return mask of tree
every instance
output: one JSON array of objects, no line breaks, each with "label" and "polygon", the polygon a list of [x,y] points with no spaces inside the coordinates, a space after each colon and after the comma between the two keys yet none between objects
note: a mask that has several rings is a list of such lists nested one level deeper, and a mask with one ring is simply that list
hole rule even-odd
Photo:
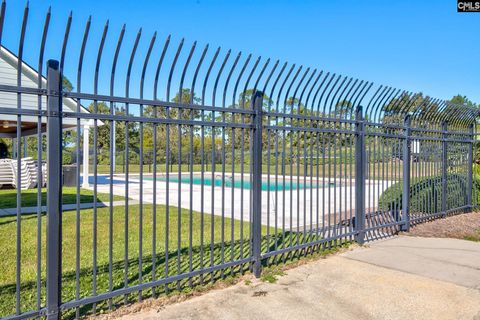
[{"label": "tree", "polygon": [[356,111],[352,109],[353,105],[351,101],[347,100],[343,99],[345,100],[338,101],[335,107],[334,114],[335,117],[343,118],[346,117],[347,119],[354,118],[354,114],[352,114]]},{"label": "tree", "polygon": [[73,86],[72,84],[67,77],[63,76],[62,81],[62,87],[64,91],[71,92],[73,90]]},{"label": "tree", "polygon": [[467,105],[465,106],[477,108],[478,106],[479,105],[473,102],[464,95],[463,96],[460,94],[455,95],[457,96],[451,97],[453,98],[448,101],[455,104]]},{"label": "tree", "polygon": [[[449,100],[449,102],[457,104],[462,104],[470,107],[479,108],[480,104],[474,103],[464,95],[458,94],[456,96],[452,97],[453,98]],[[474,151],[475,149],[474,156],[474,162],[478,165],[480,165],[480,142],[477,141],[474,145]],[[478,120],[477,122],[477,133],[478,131]]]}]

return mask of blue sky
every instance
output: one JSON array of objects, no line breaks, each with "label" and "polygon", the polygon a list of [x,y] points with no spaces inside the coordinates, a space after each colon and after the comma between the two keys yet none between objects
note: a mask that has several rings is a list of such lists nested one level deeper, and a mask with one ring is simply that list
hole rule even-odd
[{"label": "blue sky", "polygon": [[[68,13],[73,10],[73,23],[67,54],[65,73],[74,83],[79,50],[85,22],[92,15],[91,41],[87,45],[83,86],[86,90],[90,90],[97,49],[104,22],[110,19],[105,56],[112,53],[122,24],[126,23],[125,49],[120,56],[120,69],[124,68],[137,30],[144,27],[138,53],[139,59],[133,71],[134,75],[133,82],[137,80],[145,52],[153,32],[158,31],[157,39],[152,56],[152,69],[158,59],[164,39],[171,33],[173,44],[177,44],[180,38],[185,37],[186,44],[190,46],[194,40],[198,40],[199,49],[209,42],[213,47],[221,46],[223,53],[229,48],[258,56],[268,57],[334,72],[412,91],[420,91],[435,97],[447,99],[458,93],[466,95],[475,102],[480,102],[479,78],[480,72],[480,42],[477,37],[480,26],[480,13],[457,13],[455,0],[417,1],[364,1],[352,0],[334,1],[217,1],[210,0],[144,1],[106,1],[102,0],[62,1],[46,1],[32,0],[30,4],[30,16],[27,29],[25,60],[36,67],[38,58],[38,45],[45,13],[50,3],[52,7],[52,18],[46,53],[46,58],[59,58],[59,51]],[[7,5],[6,27],[2,43],[16,52],[18,45],[18,35],[25,2],[16,0],[8,0]],[[101,67],[103,74],[100,83],[100,93],[108,93],[110,63],[104,63]],[[138,94],[138,89],[132,89],[133,95]],[[123,85],[118,83],[117,88],[123,90]]]}]

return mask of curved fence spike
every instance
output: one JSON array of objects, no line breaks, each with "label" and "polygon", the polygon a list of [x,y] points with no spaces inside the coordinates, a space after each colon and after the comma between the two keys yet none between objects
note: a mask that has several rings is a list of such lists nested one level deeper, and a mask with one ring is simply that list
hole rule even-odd
[{"label": "curved fence spike", "polygon": [[[153,91],[153,96],[154,100],[158,100],[158,84],[160,73],[166,53],[168,49],[171,37],[170,35],[169,35],[166,40],[160,57],[158,62],[157,65],[154,82]],[[124,26],[122,30],[124,34],[125,24]],[[118,49],[118,44],[117,47]],[[157,109],[156,107],[155,110]]]},{"label": "curved fence spike", "polygon": [[[261,57],[258,57],[253,66],[246,80],[244,88],[242,95],[242,109],[245,109],[245,98],[249,83],[259,63],[261,59]],[[252,92],[250,102],[253,100],[252,98],[255,93]],[[250,109],[253,109],[253,106],[250,106]]]},{"label": "curved fence spike", "polygon": [[[280,112],[280,98],[284,88],[289,78],[296,66],[294,63],[290,68],[285,76],[281,85],[278,92],[276,101],[276,106],[277,112]],[[286,113],[286,105],[284,102],[283,107],[283,112]]]},{"label": "curved fence spike", "polygon": [[[140,29],[137,34],[130,56],[129,62],[128,64],[126,78],[126,84],[125,91],[126,97],[129,97],[129,92],[130,80],[131,72],[138,45],[141,36],[142,30],[143,29]],[[128,103],[126,106],[126,113],[128,116]]]},{"label": "curved fence spike", "polygon": [[[43,68],[44,58],[45,46],[47,38],[50,23],[51,13],[51,9],[50,6],[45,17],[44,25],[41,39],[40,46],[38,61],[38,76],[37,74],[38,88],[40,89],[42,88]],[[38,105],[39,103],[39,108],[41,111],[41,97],[39,96]],[[1,11],[5,10],[3,7],[4,2],[3,1]],[[0,29],[2,24],[1,20],[2,18],[0,17]],[[0,31],[0,42],[1,40],[1,29]],[[2,15],[4,14],[0,13],[0,16]],[[1,44],[0,47],[1,49]]]},{"label": "curved fence spike", "polygon": [[228,74],[226,79],[222,96],[222,107],[225,107],[226,105],[226,96],[229,84],[234,71],[236,67],[241,56],[241,52],[239,52],[235,58],[233,63]]},{"label": "curved fence spike", "polygon": [[225,66],[230,56],[231,52],[231,50],[228,50],[221,65],[214,83],[212,95],[212,106],[214,107],[216,106],[215,102],[216,98],[216,94],[217,88],[221,75],[223,72]]},{"label": "curved fence spike", "polygon": [[217,59],[220,52],[220,48],[219,46],[215,52],[208,69],[206,75],[205,74],[202,90],[202,104],[206,104],[205,100],[206,88],[209,78],[210,74],[215,63]]},{"label": "curved fence spike", "polygon": [[270,62],[270,58],[268,58],[265,63],[261,70],[253,87],[252,93],[253,91],[254,93],[257,89],[260,81],[263,76],[264,73],[266,69]]},{"label": "curved fence spike", "polygon": [[180,81],[178,95],[179,93],[179,103],[182,103],[183,95],[183,86],[186,74],[188,68],[192,57],[196,48],[196,46],[197,42],[195,41],[192,46],[187,57],[181,76]]},{"label": "curved fence spike", "polygon": [[[369,109],[369,118],[372,120],[370,121],[375,121],[375,114],[376,108],[379,102],[380,101],[387,95],[391,88],[392,87],[385,86],[381,91],[375,98],[375,100],[374,101],[372,96],[372,98],[367,107],[367,109]],[[372,103],[371,106],[371,108],[368,107],[370,107],[370,102],[372,102],[373,100],[373,105]]]},{"label": "curved fence spike", "polygon": [[[120,50],[122,45],[126,27],[125,24],[124,24],[120,32],[117,42],[112,64],[110,76],[110,95],[114,96],[115,76],[117,63]],[[112,115],[114,112],[113,108],[113,104],[112,103],[111,110]]]},{"label": "curved fence spike", "polygon": [[[347,94],[344,100],[347,105],[347,111],[345,114],[346,119],[348,116],[353,117],[354,107],[352,99],[357,96],[357,93],[364,83],[365,82],[361,79],[359,83],[357,78]],[[359,84],[355,86],[356,81]],[[351,90],[355,88],[353,91]]]},{"label": "curved fence spike", "polygon": [[[293,115],[295,100],[297,99],[297,95],[299,88],[300,90],[301,85],[306,77],[310,70],[310,68],[307,68],[302,76],[299,81],[293,95],[292,100],[292,107],[291,112]],[[301,101],[299,99],[297,103],[297,108],[301,109],[300,108]]]},{"label": "curved fence spike", "polygon": [[[208,44],[207,44],[202,52],[202,53],[196,68],[194,74],[192,81],[191,88],[190,100],[190,104],[193,104],[194,102],[195,92],[195,88],[198,75],[201,67],[203,63],[205,57],[207,53],[209,47]],[[203,105],[203,101],[202,99],[202,103]]]},{"label": "curved fence spike", "polygon": [[[353,106],[360,106],[363,100],[373,85],[373,82],[366,82],[364,87],[362,89],[358,96],[355,99]],[[360,97],[359,101],[358,99],[358,105],[357,102],[357,98]]]},{"label": "curved fence spike", "polygon": [[[329,107],[330,113],[335,113],[336,104],[335,106],[333,103],[337,95],[340,91],[346,81],[348,77],[346,76],[344,76],[342,81],[337,88],[337,89],[332,97],[331,101],[330,99],[330,103]],[[326,100],[326,104],[328,101],[329,100]]]},{"label": "curved fence spike", "polygon": [[[323,72],[321,69],[320,71],[315,79],[315,80],[312,85],[309,91],[308,92],[305,103],[305,108],[307,112],[308,110],[308,104],[310,100],[310,97],[316,86],[323,73]],[[312,105],[312,110],[311,110],[313,113],[313,102]]]},{"label": "curved fence spike", "polygon": [[140,98],[143,99],[144,93],[144,84],[146,72],[149,61],[156,39],[157,34],[155,31],[150,41],[150,43],[145,57],[141,74],[140,83]]},{"label": "curved fence spike", "polygon": [[[318,114],[320,112],[320,108],[322,101],[323,97],[325,93],[329,87],[331,83],[336,76],[336,75],[337,74],[333,73],[327,83],[323,89],[321,94],[319,98],[319,100],[317,106],[317,110]],[[324,106],[322,111],[324,116],[326,113],[325,106]]]},{"label": "curved fence spike", "polygon": [[[316,102],[317,97],[323,87],[323,86],[325,82],[330,76],[330,72],[326,72],[325,76],[319,85],[316,91],[312,101],[312,110],[310,111],[314,112],[314,109]],[[320,115],[320,109],[319,111],[320,105],[318,102],[317,107],[317,115]]]},{"label": "curved fence spike", "polygon": [[442,100],[440,104],[439,105],[439,110],[437,114],[433,116],[433,125],[437,124],[436,125],[438,126],[442,121],[443,114],[448,104],[447,101]]},{"label": "curved fence spike", "polygon": [[[23,16],[19,42],[17,61],[17,86],[21,86],[21,70],[23,62],[23,51],[25,38],[27,23],[29,14],[29,10],[28,1],[25,8]],[[61,67],[60,70],[62,70]]]},{"label": "curved fence spike", "polygon": [[436,113],[435,111],[438,107],[439,103],[441,103],[441,100],[439,99],[433,99],[427,104],[422,113],[422,119],[426,124],[432,121],[429,121],[433,118]]},{"label": "curved fence spike", "polygon": [[398,95],[401,90],[399,89],[392,89],[389,95],[382,100],[379,104],[379,105],[376,111],[378,114],[377,120],[379,123],[382,122],[385,112],[385,107],[389,105]]},{"label": "curved fence spike", "polygon": [[242,67],[235,83],[235,84],[232,96],[232,103],[235,107],[236,103],[237,93],[238,87],[240,83],[242,77],[249,63],[252,56],[253,55],[249,54],[246,59]]},{"label": "curved fence spike", "polygon": [[[278,83],[281,78],[283,73],[287,66],[287,62],[285,62],[279,72],[272,86],[269,98],[272,99],[275,91],[275,89]],[[270,100],[268,111],[270,112],[271,110],[272,101]],[[276,110],[274,111],[278,112],[278,101],[279,99],[277,98],[277,103]]]},{"label": "curved fence spike", "polygon": [[[305,85],[302,90],[301,95],[300,93],[299,100],[300,102],[303,101],[303,98],[306,91],[311,81],[314,77],[317,71],[315,68],[309,77]],[[306,100],[304,106],[305,112],[307,109],[307,101]],[[310,90],[311,92],[311,89]]]},{"label": "curved fence spike", "polygon": [[[271,70],[268,77],[267,78],[264,84],[262,91],[264,94],[265,97],[265,92],[267,91],[267,87],[277,68],[279,63],[279,59],[278,61],[277,59]],[[271,99],[271,96],[268,98]],[[270,101],[269,104],[270,106]]]},{"label": "curved fence spike", "polygon": [[[3,32],[5,16],[6,4],[5,0],[3,0],[0,9],[0,48],[1,46],[1,45],[3,37]],[[48,15],[49,17],[50,10],[49,8],[49,12]]]},{"label": "curved fence spike", "polygon": [[170,98],[170,91],[172,78],[175,70],[176,65],[184,43],[184,39],[182,39],[178,47],[173,60],[170,70],[167,82],[166,95],[166,99],[169,103],[171,101]]},{"label": "curved fence spike", "polygon": [[[380,92],[383,88],[383,85],[380,85],[374,93],[372,97],[370,99],[364,111],[365,114],[369,114],[370,112],[370,108],[371,104],[376,97],[376,96],[380,94]],[[369,116],[370,118],[370,115]]]},{"label": "curved fence spike", "polygon": [[[81,92],[81,80],[83,67],[83,63],[86,46],[89,35],[91,23],[91,17],[90,15],[86,23],[83,37],[79,56],[77,68],[77,92]],[[77,99],[77,112],[80,112],[80,103]]]},{"label": "curved fence spike", "polygon": [[331,94],[335,88],[337,84],[342,77],[341,75],[338,75],[337,79],[335,81],[328,92],[327,96],[326,96],[324,104],[323,102],[324,107],[323,108],[324,114],[329,114],[330,116],[331,110],[330,111],[329,109],[327,113],[327,106],[329,98]]},{"label": "curved fence spike", "polygon": [[381,119],[383,107],[390,99],[394,94],[396,91],[397,90],[392,87],[390,87],[390,89],[388,91],[381,99],[378,103],[376,107],[374,112],[375,112],[373,119],[379,123],[381,123]]},{"label": "curved fence spike", "polygon": [[399,111],[399,107],[402,102],[404,97],[408,96],[408,92],[405,90],[403,90],[399,96],[396,99],[394,103],[391,107],[389,111]]},{"label": "curved fence spike", "polygon": [[402,104],[400,113],[403,114],[409,114],[411,106],[414,104],[416,99],[417,99],[418,95],[417,93],[412,93],[406,101]]},{"label": "curved fence spike", "polygon": [[[300,66],[295,73],[292,79],[289,84],[285,93],[283,101],[284,101],[284,110],[285,114],[287,112],[286,109],[289,104],[289,100],[288,102],[290,92],[295,82],[303,67],[304,66]],[[291,114],[293,110],[293,104],[294,102],[292,100],[290,108],[291,106],[291,108],[289,113]]]},{"label": "curved fence spike", "polygon": [[63,42],[62,47],[60,62],[60,71],[63,71],[65,59],[66,50],[70,32],[72,20],[72,12],[70,12],[67,22],[66,28],[65,30]]},{"label": "curved fence spike", "polygon": [[[342,105],[345,103],[342,100],[343,95],[345,94],[348,88],[350,88],[349,91],[350,92],[352,88],[350,85],[352,83],[353,79],[352,77],[349,77],[349,79],[347,83],[343,88],[336,101],[334,105],[335,110],[337,110],[338,107],[340,107],[339,118],[341,119],[343,115],[343,110]],[[332,99],[333,102],[335,97],[336,97],[335,95]],[[353,86],[356,82],[356,79],[354,83]]]},{"label": "curved fence spike", "polygon": [[[102,35],[97,54],[96,65],[95,63],[94,82],[94,94],[98,94],[98,82],[100,65],[104,46],[106,37],[108,30],[108,19],[104,27]],[[96,101],[94,104],[95,109],[94,111],[96,114],[98,110],[96,110],[97,106],[97,105]]]}]

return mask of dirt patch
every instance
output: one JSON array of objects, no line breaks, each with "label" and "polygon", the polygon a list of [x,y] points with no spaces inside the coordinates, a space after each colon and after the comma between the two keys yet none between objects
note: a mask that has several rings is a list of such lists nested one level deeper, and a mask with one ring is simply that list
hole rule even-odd
[{"label": "dirt patch", "polygon": [[471,213],[461,214],[420,224],[411,228],[410,232],[406,233],[402,235],[408,236],[429,237],[452,238],[463,239],[475,241],[480,241],[480,212],[473,212]]}]

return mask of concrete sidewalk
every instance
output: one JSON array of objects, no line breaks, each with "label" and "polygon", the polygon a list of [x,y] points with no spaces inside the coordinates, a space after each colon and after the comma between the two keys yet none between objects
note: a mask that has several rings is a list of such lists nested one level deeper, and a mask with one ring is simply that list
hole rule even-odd
[{"label": "concrete sidewalk", "polygon": [[397,238],[372,243],[368,249],[361,250],[361,248],[344,254],[346,258],[367,263],[386,268],[452,283],[462,286],[480,290],[480,243],[469,241],[447,238],[425,238],[405,236],[395,237]]},{"label": "concrete sidewalk", "polygon": [[480,243],[449,239],[397,237],[391,239],[375,242],[348,252],[309,263],[287,271],[285,276],[280,277],[277,283],[270,284],[255,280],[249,286],[243,282],[226,289],[213,291],[180,303],[130,314],[122,319],[325,319],[480,319]]}]

